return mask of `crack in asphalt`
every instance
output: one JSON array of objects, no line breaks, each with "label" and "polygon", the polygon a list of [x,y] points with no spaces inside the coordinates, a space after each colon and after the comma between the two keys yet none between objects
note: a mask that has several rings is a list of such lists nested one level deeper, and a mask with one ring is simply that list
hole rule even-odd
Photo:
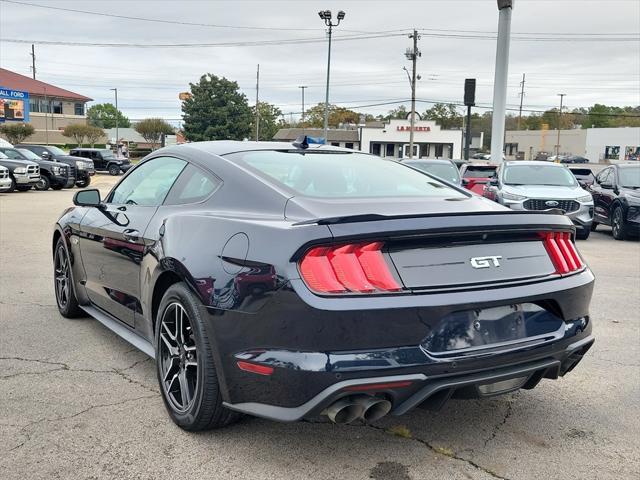
[{"label": "crack in asphalt", "polygon": [[494,440],[501,429],[506,423],[511,415],[513,411],[513,406],[515,402],[517,396],[519,392],[515,392],[507,401],[507,408],[504,416],[502,420],[495,425],[492,432],[488,438],[484,442],[484,447],[488,446],[488,443]]},{"label": "crack in asphalt", "polygon": [[[451,450],[434,446],[426,440],[416,437],[412,435],[407,437],[396,435],[389,431],[389,429],[371,424],[361,423],[363,424],[345,424],[343,426],[359,428],[371,428],[371,429],[383,432],[384,434],[396,436],[396,437],[414,441],[424,446],[432,452],[438,455],[442,456],[465,463],[486,474],[493,478],[500,480],[511,480],[507,477],[502,476],[470,459],[462,457]],[[326,422],[303,419],[303,423],[321,424],[330,425],[330,423]]]},{"label": "crack in asphalt", "polygon": [[130,402],[151,398],[156,398],[156,395],[145,395],[147,396],[142,396],[110,403],[94,405],[73,414],[54,418],[46,418],[31,422],[21,427],[20,432],[18,433],[25,435],[25,440],[7,451],[12,452],[19,449],[32,439],[32,434],[26,431],[28,428],[45,423],[47,423],[71,419],[98,408],[102,408],[116,406]]}]

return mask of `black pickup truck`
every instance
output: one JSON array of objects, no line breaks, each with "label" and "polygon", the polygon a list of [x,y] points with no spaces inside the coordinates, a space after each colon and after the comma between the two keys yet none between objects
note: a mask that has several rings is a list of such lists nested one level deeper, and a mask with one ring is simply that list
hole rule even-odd
[{"label": "black pickup truck", "polygon": [[85,188],[90,185],[91,180],[91,176],[95,175],[95,169],[92,161],[79,157],[68,155],[62,150],[55,146],[28,144],[21,144],[14,146],[17,148],[23,148],[29,150],[38,155],[45,160],[52,160],[65,163],[74,169],[76,181],[76,185],[81,188]]},{"label": "black pickup truck", "polygon": [[45,160],[36,154],[29,150],[21,148],[0,147],[0,152],[7,156],[9,159],[21,161],[27,160],[38,164],[40,168],[40,181],[34,186],[38,190],[47,190],[51,188],[54,190],[59,190],[63,188],[70,188],[74,186],[76,181],[74,168],[62,162]]}]

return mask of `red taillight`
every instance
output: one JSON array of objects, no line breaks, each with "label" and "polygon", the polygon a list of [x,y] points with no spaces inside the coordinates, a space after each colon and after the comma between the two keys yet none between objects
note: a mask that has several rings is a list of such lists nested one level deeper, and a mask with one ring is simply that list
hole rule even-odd
[{"label": "red taillight", "polygon": [[350,244],[327,247],[314,247],[307,252],[300,263],[300,271],[302,277],[311,290],[320,293],[344,293],[348,292],[369,293],[398,291],[402,289],[391,273],[381,251],[383,246],[383,242],[368,242],[366,243]]},{"label": "red taillight", "polygon": [[543,241],[546,249],[558,274],[567,274],[581,269],[584,265],[572,241],[568,232],[549,232],[543,234]]}]

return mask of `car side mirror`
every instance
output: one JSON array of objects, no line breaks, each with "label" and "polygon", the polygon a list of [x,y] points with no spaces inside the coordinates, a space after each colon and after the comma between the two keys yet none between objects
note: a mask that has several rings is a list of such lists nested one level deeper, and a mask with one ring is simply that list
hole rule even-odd
[{"label": "car side mirror", "polygon": [[489,185],[492,186],[498,186],[498,179],[496,178],[491,178],[489,181]]},{"label": "car side mirror", "polygon": [[101,205],[101,201],[100,194],[99,190],[95,189],[87,189],[76,192],[73,199],[73,203],[77,206],[98,207]]},{"label": "car side mirror", "polygon": [[42,158],[46,160],[49,159],[50,155],[48,152],[43,152],[41,155]]}]

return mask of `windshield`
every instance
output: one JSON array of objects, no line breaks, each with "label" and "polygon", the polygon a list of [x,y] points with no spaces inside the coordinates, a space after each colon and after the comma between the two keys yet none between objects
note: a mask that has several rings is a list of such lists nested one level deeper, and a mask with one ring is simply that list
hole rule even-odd
[{"label": "windshield", "polygon": [[638,166],[626,167],[618,169],[619,182],[621,186],[629,188],[640,188],[640,165]]},{"label": "windshield", "polygon": [[20,152],[23,156],[30,160],[41,160],[43,159],[33,152],[27,149],[19,148],[15,149]]},{"label": "windshield", "polygon": [[503,177],[505,185],[534,185],[557,186],[576,186],[576,180],[573,174],[567,169],[561,166],[543,165],[512,165],[505,168]]},{"label": "windshield", "polygon": [[467,166],[463,176],[465,178],[490,178],[495,176],[496,168],[498,167],[492,166]]},{"label": "windshield", "polygon": [[447,163],[412,162],[406,162],[406,164],[419,170],[428,173],[451,183],[459,183],[460,178],[458,169],[453,164]]},{"label": "windshield", "polygon": [[46,147],[49,151],[49,152],[54,154],[55,155],[66,155],[66,153],[61,149],[55,146],[48,146]]},{"label": "windshield", "polygon": [[399,163],[382,159],[377,156],[355,153],[329,152],[325,153],[292,151],[251,151],[231,154],[226,157],[245,162],[263,175],[295,191],[300,195],[325,198],[348,197],[354,198],[411,196],[424,197],[448,197],[465,198],[465,195],[422,173]]}]

